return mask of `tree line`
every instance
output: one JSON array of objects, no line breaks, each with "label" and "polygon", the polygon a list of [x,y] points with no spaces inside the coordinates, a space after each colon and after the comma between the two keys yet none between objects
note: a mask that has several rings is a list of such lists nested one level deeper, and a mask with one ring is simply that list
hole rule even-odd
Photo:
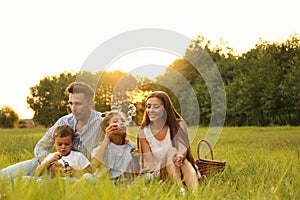
[{"label": "tree line", "polygon": [[[36,85],[31,87],[27,100],[28,105],[34,112],[34,118],[35,122],[49,126],[53,124],[57,119],[70,111],[68,104],[68,97],[64,94],[64,90],[71,81],[79,80],[91,84],[96,90],[95,109],[101,111],[110,110],[111,105],[121,105],[126,113],[128,104],[133,103],[137,109],[137,115],[134,119],[135,124],[139,124],[143,114],[145,99],[149,92],[156,90],[164,90],[170,95],[177,110],[181,111],[182,105],[190,105],[184,112],[189,114],[184,116],[191,125],[200,124],[205,126],[210,124],[213,118],[212,113],[221,113],[222,107],[226,107],[226,113],[220,116],[225,118],[224,125],[229,126],[258,126],[281,125],[300,125],[300,38],[298,34],[291,34],[285,41],[265,41],[261,40],[250,50],[242,54],[237,53],[223,41],[213,47],[210,40],[201,35],[191,41],[191,43],[186,49],[184,56],[173,61],[168,67],[164,74],[157,77],[153,80],[138,77],[119,71],[102,71],[95,73],[87,72],[71,73],[65,72],[58,75],[45,77]],[[214,83],[218,81],[213,73],[199,73],[198,66],[210,70],[214,67],[219,70],[222,80],[222,86]],[[187,86],[191,87],[196,97],[196,103]],[[208,87],[208,79],[214,85],[210,91]],[[224,87],[226,96],[225,101],[221,94]],[[216,106],[212,106],[212,98],[216,99]],[[183,76],[188,85],[183,84]],[[197,65],[195,68],[195,63],[190,61],[195,61]]]},{"label": "tree line", "polygon": [[[285,41],[277,42],[259,40],[255,47],[242,55],[238,55],[229,47],[225,43],[221,43],[210,49],[210,41],[201,36],[193,41],[191,47],[187,49],[185,57],[193,57],[200,47],[208,52],[221,73],[226,93],[227,104],[227,108],[225,125],[234,126],[249,126],[254,125],[258,126],[279,125],[300,125],[300,38],[298,34],[291,34]],[[207,91],[200,89],[199,94],[200,109],[205,115],[203,120],[209,120],[210,106]],[[192,67],[184,60],[180,60],[182,64],[174,65],[175,68],[183,68],[187,77],[189,76],[192,70],[187,70]],[[201,88],[205,87],[202,80],[194,83],[194,88]],[[208,122],[203,121],[204,125]],[[180,66],[185,64],[185,67]]]}]

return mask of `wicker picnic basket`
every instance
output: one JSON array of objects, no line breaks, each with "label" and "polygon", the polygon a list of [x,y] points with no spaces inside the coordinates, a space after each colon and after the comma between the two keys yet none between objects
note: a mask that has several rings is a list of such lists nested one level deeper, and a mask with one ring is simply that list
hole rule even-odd
[{"label": "wicker picnic basket", "polygon": [[[199,140],[197,144],[197,152],[198,158],[195,162],[195,164],[198,168],[198,172],[199,171],[201,175],[209,176],[214,174],[217,173],[222,172],[225,168],[225,161],[222,161],[214,160],[214,157],[212,148],[208,141],[204,140]],[[201,143],[205,143],[209,148],[210,150],[211,159],[207,159],[203,158],[200,157],[200,149]]]}]

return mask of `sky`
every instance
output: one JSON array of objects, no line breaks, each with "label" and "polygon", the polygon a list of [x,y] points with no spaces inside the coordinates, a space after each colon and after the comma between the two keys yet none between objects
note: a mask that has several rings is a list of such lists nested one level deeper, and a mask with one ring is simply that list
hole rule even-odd
[{"label": "sky", "polygon": [[[27,109],[26,98],[29,94],[29,88],[36,85],[45,76],[50,76],[69,71],[79,71],[87,57],[101,44],[115,36],[131,30],[146,28],[167,29],[184,35],[189,38],[194,38],[201,34],[216,44],[221,37],[231,47],[239,52],[245,52],[251,48],[257,43],[259,38],[270,41],[286,39],[290,33],[300,33],[300,13],[296,4],[296,0],[273,1],[263,0],[240,1],[236,0],[193,0],[189,1],[161,0],[142,1],[138,0],[116,1],[115,0],[103,1],[54,0],[50,1],[30,0],[22,1],[11,0],[0,2],[0,70],[0,108],[4,105],[10,106],[23,118],[29,118],[33,117],[33,112]],[[158,66],[168,66],[177,56],[161,51],[155,53],[148,51],[143,54],[139,52],[126,55],[115,61],[112,65],[125,67],[134,66],[144,66],[154,63]],[[144,76],[141,69],[136,72]]]}]

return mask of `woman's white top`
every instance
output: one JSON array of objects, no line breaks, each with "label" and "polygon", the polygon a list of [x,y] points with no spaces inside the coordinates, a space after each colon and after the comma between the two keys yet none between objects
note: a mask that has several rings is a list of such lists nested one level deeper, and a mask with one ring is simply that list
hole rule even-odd
[{"label": "woman's white top", "polygon": [[[90,165],[90,161],[83,155],[83,153],[75,151],[71,151],[69,155],[65,156],[61,156],[63,157],[57,161],[63,165],[65,165],[64,164],[63,160],[68,162],[69,166],[73,167],[75,170],[80,171],[81,171]],[[46,162],[52,158],[54,153],[49,153],[46,158],[43,160],[42,164]]]},{"label": "woman's white top", "polygon": [[167,133],[164,139],[162,140],[157,140],[154,136],[151,130],[149,125],[145,127],[144,128],[144,132],[146,139],[148,142],[152,152],[154,158],[155,164],[159,166],[162,160],[165,156],[167,152],[172,146],[170,134],[170,130],[168,127]]},{"label": "woman's white top", "polygon": [[[125,172],[132,173],[133,171],[133,161],[131,151],[131,149],[136,147],[136,144],[129,140],[127,144],[121,145],[117,145],[111,142],[109,142],[106,150],[104,161],[105,166],[109,169],[110,173],[110,178],[116,178],[120,176]],[[92,157],[94,157],[97,151],[100,147],[101,146],[99,146],[92,151]]]}]

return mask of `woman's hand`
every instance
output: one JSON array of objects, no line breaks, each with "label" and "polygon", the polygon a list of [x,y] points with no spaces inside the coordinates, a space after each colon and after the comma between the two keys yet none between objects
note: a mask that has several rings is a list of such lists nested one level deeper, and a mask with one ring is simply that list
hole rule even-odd
[{"label": "woman's hand", "polygon": [[138,149],[133,149],[131,152],[132,156],[135,156],[133,157],[139,158],[141,154],[140,150]]},{"label": "woman's hand", "polygon": [[186,158],[182,155],[175,154],[173,157],[173,163],[177,166],[179,167],[182,166],[185,159]]},{"label": "woman's hand", "polygon": [[143,174],[149,172],[150,170],[150,168],[146,167],[145,167],[141,169],[139,173],[139,174]]}]

